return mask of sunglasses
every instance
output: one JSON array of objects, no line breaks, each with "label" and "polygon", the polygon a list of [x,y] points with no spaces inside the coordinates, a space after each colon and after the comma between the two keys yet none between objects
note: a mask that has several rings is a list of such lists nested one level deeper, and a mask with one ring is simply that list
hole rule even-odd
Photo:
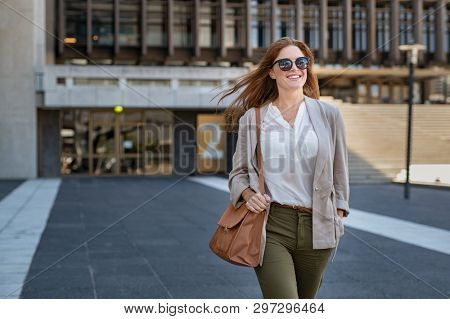
[{"label": "sunglasses", "polygon": [[[277,62],[279,66],[282,71],[288,71],[292,69],[293,65],[293,61],[287,58],[283,58],[276,61],[271,65],[271,69]],[[295,61],[296,66],[301,70],[302,70],[306,69],[309,63],[310,59],[307,57],[298,57]]]}]

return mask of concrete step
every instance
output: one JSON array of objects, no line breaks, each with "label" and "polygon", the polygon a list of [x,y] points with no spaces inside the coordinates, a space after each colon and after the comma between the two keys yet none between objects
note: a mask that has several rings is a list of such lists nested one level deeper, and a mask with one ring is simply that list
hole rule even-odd
[{"label": "concrete step", "polygon": [[[346,125],[346,136],[349,153],[349,162],[350,178],[351,182],[369,183],[384,182],[393,178],[405,167],[406,154],[407,105],[396,105],[352,104],[334,101],[331,97],[326,97],[326,101],[340,109]],[[450,105],[414,105],[412,141],[413,145],[411,160],[412,164],[450,164]]]}]

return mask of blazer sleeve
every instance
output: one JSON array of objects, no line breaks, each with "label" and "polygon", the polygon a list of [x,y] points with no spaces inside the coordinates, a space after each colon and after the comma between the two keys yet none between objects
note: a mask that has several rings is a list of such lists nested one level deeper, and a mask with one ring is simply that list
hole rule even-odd
[{"label": "blazer sleeve", "polygon": [[245,202],[241,195],[244,190],[250,185],[249,180],[247,158],[247,129],[245,120],[243,115],[239,120],[239,124],[238,137],[236,147],[234,154],[232,158],[232,169],[229,174],[228,185],[230,192],[230,200],[234,207],[238,208]]},{"label": "blazer sleeve", "polygon": [[343,216],[347,217],[350,212],[349,205],[349,193],[350,195],[349,182],[348,155],[347,150],[345,132],[345,126],[342,115],[339,109],[336,107],[335,120],[336,139],[333,170],[333,180],[336,197],[336,207],[345,211]]}]

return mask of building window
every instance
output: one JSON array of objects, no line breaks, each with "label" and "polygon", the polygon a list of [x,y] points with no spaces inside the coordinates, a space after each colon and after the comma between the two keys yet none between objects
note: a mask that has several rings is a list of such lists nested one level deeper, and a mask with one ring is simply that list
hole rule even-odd
[{"label": "building window", "polygon": [[430,53],[434,53],[436,49],[435,46],[435,7],[433,6],[428,6],[424,8],[423,25],[423,43],[426,47],[426,51]]},{"label": "building window", "polygon": [[165,87],[169,88],[170,86],[170,80],[164,79],[127,79],[127,84],[131,86],[140,86],[159,87]]},{"label": "building window", "polygon": [[114,12],[114,0],[92,0],[92,43],[97,45],[112,46],[114,42],[114,26],[113,22]]},{"label": "building window", "polygon": [[66,84],[66,78],[62,77],[57,77],[56,82],[57,85],[65,86]]},{"label": "building window", "polygon": [[200,47],[214,48],[218,47],[219,12],[219,5],[217,1],[202,1],[199,9],[200,19],[200,33],[199,37]]},{"label": "building window", "polygon": [[296,13],[296,9],[294,4],[288,3],[290,2],[285,0],[280,2],[277,7],[276,11],[276,15],[278,18],[276,22],[276,38],[285,37],[295,37],[295,29]]},{"label": "building window", "polygon": [[150,46],[167,46],[167,27],[166,23],[167,19],[167,1],[163,1],[147,0],[147,21],[146,44]]},{"label": "building window", "polygon": [[413,10],[410,3],[401,2],[400,5],[400,35],[399,33],[400,39],[400,45],[407,44],[411,44],[414,42],[413,29]]},{"label": "building window", "polygon": [[343,9],[342,5],[338,3],[339,4],[328,6],[328,32],[329,36],[328,43],[328,47],[335,51],[343,51]]},{"label": "building window", "polygon": [[120,20],[119,44],[123,46],[138,46],[140,37],[140,27],[139,29],[140,15],[141,7],[140,0],[129,0],[127,1],[120,1],[119,13],[120,17],[119,22]]},{"label": "building window", "polygon": [[188,0],[183,1],[177,0],[179,1],[174,1],[174,30],[173,41],[175,47],[192,47],[193,42],[192,40],[193,32],[192,34],[193,16],[193,5],[192,1]]},{"label": "building window", "polygon": [[245,46],[245,8],[245,4],[241,1],[227,1],[225,19],[225,46],[232,48],[241,48]]},{"label": "building window", "polygon": [[64,42],[74,44],[79,44],[86,45],[86,1],[64,0],[65,20],[65,24],[66,32],[64,36]]},{"label": "building window", "polygon": [[353,6],[353,31],[353,49],[358,52],[365,51],[367,50],[367,14],[366,7],[356,2]]},{"label": "building window", "polygon": [[305,40],[306,42],[312,50],[319,50],[319,20],[320,22],[319,13],[319,4],[315,1],[304,1],[304,24]]},{"label": "building window", "polygon": [[390,44],[390,11],[389,4],[382,4],[376,8],[376,46],[380,52],[389,52]]},{"label": "building window", "polygon": [[252,47],[257,48],[265,48],[269,46],[271,41],[270,26],[271,28],[271,12],[270,1],[260,0],[252,0],[251,3],[252,29]]},{"label": "building window", "polygon": [[118,79],[112,78],[74,78],[73,81],[74,85],[79,86],[117,86],[118,84]]},{"label": "building window", "polygon": [[219,80],[204,80],[186,79],[180,79],[179,82],[179,86],[182,87],[190,87],[188,88],[197,87],[216,87],[221,85],[221,81]]}]

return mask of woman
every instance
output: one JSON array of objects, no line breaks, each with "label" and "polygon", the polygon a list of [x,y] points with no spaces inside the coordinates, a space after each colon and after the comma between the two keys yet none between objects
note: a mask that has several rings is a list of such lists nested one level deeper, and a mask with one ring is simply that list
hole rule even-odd
[{"label": "woman", "polygon": [[[343,218],[349,215],[349,203],[348,164],[344,124],[340,111],[333,106],[319,100],[318,81],[312,70],[314,59],[311,51],[305,43],[285,36],[273,43],[269,48],[256,69],[242,77],[221,99],[242,89],[238,96],[225,111],[226,122],[233,127],[239,122],[237,146],[233,158],[233,167],[229,175],[230,199],[236,208],[245,203],[248,209],[254,213],[267,212],[261,261],[255,270],[264,298],[315,298],[322,281],[332,250],[336,252],[340,237],[344,234]],[[258,184],[255,108],[260,108],[261,124],[262,169],[265,180],[265,190],[260,190]]]}]

